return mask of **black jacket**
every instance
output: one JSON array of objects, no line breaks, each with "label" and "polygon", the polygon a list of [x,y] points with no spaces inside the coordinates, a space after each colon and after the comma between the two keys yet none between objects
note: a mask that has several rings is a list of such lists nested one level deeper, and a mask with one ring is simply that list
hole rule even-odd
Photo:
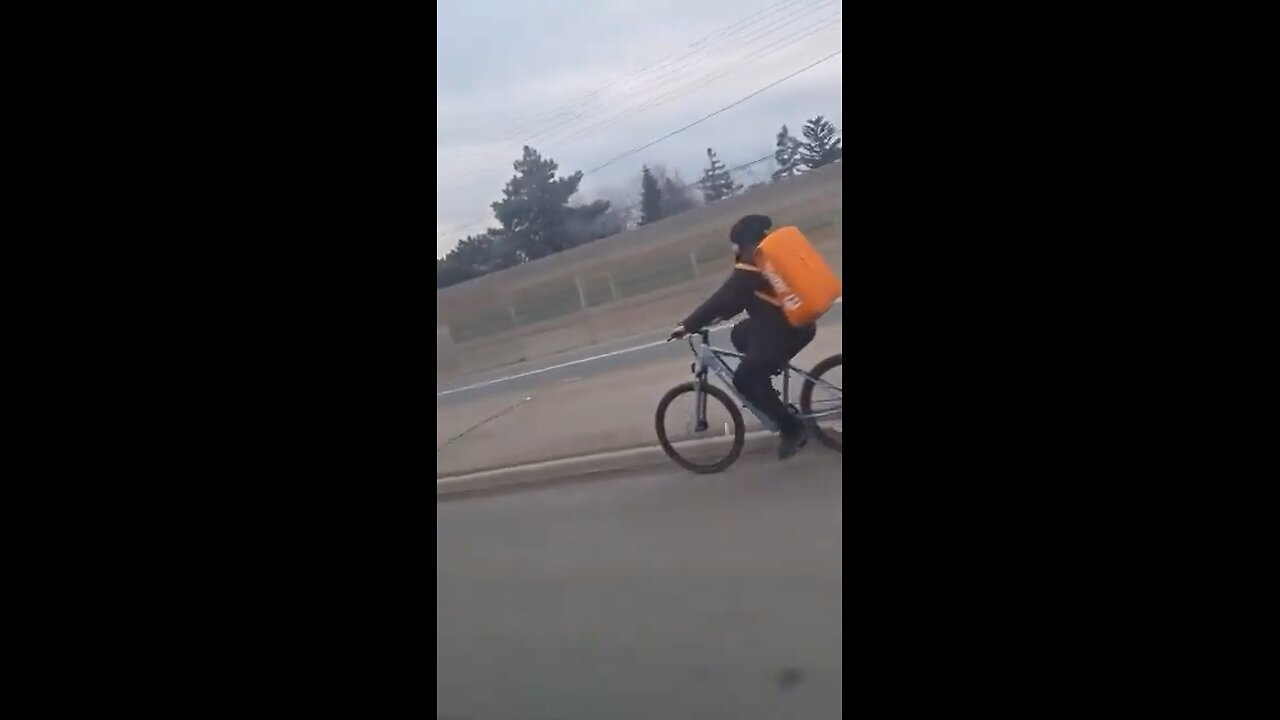
[{"label": "black jacket", "polygon": [[681,323],[687,331],[694,332],[707,326],[718,320],[730,318],[745,310],[752,319],[769,326],[788,325],[786,318],[777,304],[771,287],[758,268],[747,263],[737,263],[732,274],[718,290]]}]

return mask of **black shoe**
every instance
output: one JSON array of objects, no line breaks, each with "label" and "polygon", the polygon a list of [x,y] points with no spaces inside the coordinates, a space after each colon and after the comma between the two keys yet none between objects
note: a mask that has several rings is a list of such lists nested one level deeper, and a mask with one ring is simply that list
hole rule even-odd
[{"label": "black shoe", "polygon": [[806,444],[809,436],[808,429],[803,423],[799,423],[794,429],[781,431],[781,441],[778,451],[778,456],[781,461],[789,458],[796,454],[798,450]]}]

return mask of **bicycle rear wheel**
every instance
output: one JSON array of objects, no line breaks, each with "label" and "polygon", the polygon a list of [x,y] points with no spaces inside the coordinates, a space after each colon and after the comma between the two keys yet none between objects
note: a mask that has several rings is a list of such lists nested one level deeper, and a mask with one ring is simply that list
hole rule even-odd
[{"label": "bicycle rear wheel", "polygon": [[842,404],[842,353],[827,358],[818,363],[809,374],[812,379],[806,378],[801,390],[800,401],[800,410],[804,414],[835,411],[834,415],[808,420],[810,429],[821,443],[838,452],[842,452],[842,429],[843,425]]},{"label": "bicycle rear wheel", "polygon": [[736,403],[720,388],[704,383],[706,403],[705,426],[699,426],[697,408],[697,382],[688,382],[670,389],[659,402],[655,418],[655,427],[661,447],[668,456],[679,465],[695,473],[706,474],[721,472],[734,463],[742,452],[745,440],[745,427]]}]

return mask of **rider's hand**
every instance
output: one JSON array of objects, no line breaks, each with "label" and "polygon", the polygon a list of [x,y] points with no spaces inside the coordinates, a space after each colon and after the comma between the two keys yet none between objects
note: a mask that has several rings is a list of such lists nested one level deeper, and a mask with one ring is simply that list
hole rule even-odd
[{"label": "rider's hand", "polygon": [[682,324],[677,324],[670,335],[669,340],[680,339],[689,333]]}]

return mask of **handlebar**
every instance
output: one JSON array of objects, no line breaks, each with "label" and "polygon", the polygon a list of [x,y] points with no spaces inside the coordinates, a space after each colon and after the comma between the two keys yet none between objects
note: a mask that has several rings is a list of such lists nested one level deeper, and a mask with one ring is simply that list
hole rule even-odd
[{"label": "handlebar", "polygon": [[703,343],[705,344],[709,342],[709,334],[710,330],[707,327],[700,330],[692,332],[687,332],[682,335],[677,335],[674,333],[667,338],[666,343],[684,337],[690,337],[693,335],[699,335],[701,338]]}]

